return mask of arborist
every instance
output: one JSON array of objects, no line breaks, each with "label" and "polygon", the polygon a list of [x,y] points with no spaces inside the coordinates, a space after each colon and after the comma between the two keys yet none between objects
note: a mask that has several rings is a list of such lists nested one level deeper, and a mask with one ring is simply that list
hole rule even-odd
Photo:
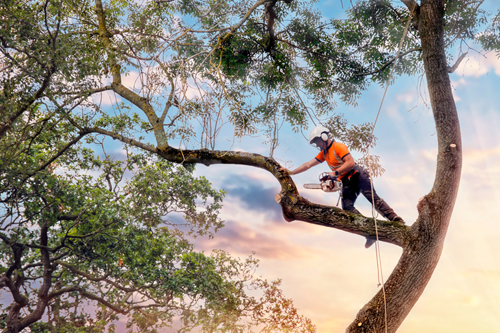
[{"label": "arborist", "polygon": [[[356,164],[346,145],[336,141],[331,137],[330,132],[325,126],[316,126],[311,131],[309,137],[309,143],[322,151],[313,159],[292,170],[284,168],[279,169],[287,171],[291,175],[299,174],[309,169],[326,161],[332,171],[327,174],[321,181],[326,180],[325,177],[331,179],[332,181],[337,180],[342,182],[342,189],[341,193],[342,201],[342,209],[358,214],[361,214],[354,206],[356,199],[361,192],[370,203],[374,202],[376,210],[384,217],[390,221],[403,221],[385,201],[377,195],[375,189],[373,189],[373,202],[372,199],[372,190],[370,182],[370,175],[364,168]],[[365,247],[371,246],[375,240],[368,237]]]}]

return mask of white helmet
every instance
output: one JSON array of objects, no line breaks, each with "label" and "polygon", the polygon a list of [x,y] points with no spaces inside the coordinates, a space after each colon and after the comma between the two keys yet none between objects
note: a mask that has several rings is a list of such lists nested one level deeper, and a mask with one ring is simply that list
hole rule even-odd
[{"label": "white helmet", "polygon": [[315,127],[311,130],[311,131],[309,135],[309,141],[311,145],[315,145],[314,140],[318,138],[320,138],[322,141],[327,142],[329,138],[329,133],[330,131],[325,127],[320,125]]}]

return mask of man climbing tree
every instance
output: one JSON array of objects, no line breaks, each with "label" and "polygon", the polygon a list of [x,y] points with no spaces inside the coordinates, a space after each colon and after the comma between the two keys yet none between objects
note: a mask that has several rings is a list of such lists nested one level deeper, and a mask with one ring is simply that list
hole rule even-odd
[{"label": "man climbing tree", "polygon": [[[342,182],[342,209],[358,214],[362,214],[353,206],[360,192],[371,204],[374,203],[376,210],[384,217],[390,221],[403,221],[385,201],[377,195],[376,191],[372,186],[369,173],[363,167],[356,164],[346,145],[335,141],[330,135],[330,131],[325,127],[320,125],[313,128],[309,135],[309,143],[319,149],[320,153],[313,159],[290,171],[285,168],[279,169],[286,171],[291,175],[302,173],[310,168],[326,161],[332,171],[320,179],[322,182],[328,179],[334,182],[338,180]],[[375,242],[375,238],[369,236],[364,247],[368,248]]]}]

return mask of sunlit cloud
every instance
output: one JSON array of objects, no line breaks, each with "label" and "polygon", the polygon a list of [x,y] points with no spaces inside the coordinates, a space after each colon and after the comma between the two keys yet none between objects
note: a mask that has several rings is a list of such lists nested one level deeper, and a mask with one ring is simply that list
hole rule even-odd
[{"label": "sunlit cloud", "polygon": [[107,106],[114,105],[121,102],[122,101],[121,97],[112,91],[105,91],[103,92],[97,93],[90,96],[89,96],[87,100],[92,103],[99,106]]},{"label": "sunlit cloud", "polygon": [[466,57],[459,66],[456,71],[457,75],[462,75],[467,77],[471,76],[476,78],[482,76],[491,72],[492,70],[496,75],[500,75],[500,59],[493,53],[491,52],[484,56],[479,54]]},{"label": "sunlit cloud", "polygon": [[313,250],[296,246],[286,239],[280,238],[278,234],[268,233],[265,228],[260,229],[250,228],[251,221],[240,222],[230,221],[226,221],[226,227],[219,231],[213,239],[201,239],[196,241],[197,246],[204,249],[223,249],[237,256],[247,256],[256,251],[258,258],[270,258],[280,260],[285,260],[294,258],[313,257],[317,254]]}]

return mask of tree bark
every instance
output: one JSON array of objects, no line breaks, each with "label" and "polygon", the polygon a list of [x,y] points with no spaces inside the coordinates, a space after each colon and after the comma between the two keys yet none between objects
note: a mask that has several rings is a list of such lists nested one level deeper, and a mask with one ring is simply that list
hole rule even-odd
[{"label": "tree bark", "polygon": [[418,25],[421,37],[423,58],[429,93],[437,131],[438,143],[437,169],[433,188],[418,204],[419,218],[411,227],[409,241],[403,248],[403,253],[397,265],[385,284],[385,295],[388,313],[385,313],[384,296],[382,290],[360,310],[354,322],[348,327],[347,332],[395,332],[399,327],[423,292],[439,260],[458,190],[461,171],[462,151],[459,121],[448,75],[443,35],[444,0],[423,0],[420,7]]}]

